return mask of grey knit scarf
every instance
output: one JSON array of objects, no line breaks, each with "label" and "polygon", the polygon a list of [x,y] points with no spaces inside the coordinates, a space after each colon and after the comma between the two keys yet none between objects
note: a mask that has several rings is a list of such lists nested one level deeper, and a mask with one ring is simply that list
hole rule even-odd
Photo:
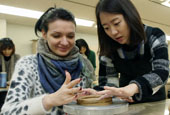
[{"label": "grey knit scarf", "polygon": [[45,65],[48,65],[48,69],[49,67],[51,71],[52,70],[55,74],[56,76],[56,72],[59,76],[60,74],[58,70],[57,68],[56,70],[55,64],[54,66],[51,62],[51,60],[66,61],[78,61],[80,59],[81,63],[82,61],[82,66],[83,66],[82,70],[80,74],[80,77],[87,79],[81,83],[79,84],[83,84],[83,87],[92,87],[92,83],[95,79],[94,70],[92,66],[88,61],[88,60],[83,58],[81,54],[80,55],[78,47],[74,46],[73,48],[67,56],[63,57],[57,55],[50,50],[47,44],[47,41],[44,39],[42,38],[38,40],[37,53],[38,53],[42,56],[45,61]]}]

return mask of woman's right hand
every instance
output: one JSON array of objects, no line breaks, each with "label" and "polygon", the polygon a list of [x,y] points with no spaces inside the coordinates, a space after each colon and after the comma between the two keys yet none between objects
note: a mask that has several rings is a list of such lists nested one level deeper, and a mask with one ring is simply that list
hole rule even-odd
[{"label": "woman's right hand", "polygon": [[71,81],[71,74],[70,76],[69,72],[66,71],[65,74],[66,74],[66,78],[65,81],[59,90],[54,93],[44,96],[43,100],[42,101],[43,105],[45,109],[45,110],[49,111],[48,110],[55,106],[59,106],[72,102],[72,101],[77,99],[78,98],[77,93],[80,93],[81,92],[81,88],[80,87],[72,88],[81,81],[80,77],[79,79],[74,79],[76,80]]},{"label": "woman's right hand", "polygon": [[134,96],[134,94],[139,93],[139,91],[138,87],[135,83],[131,83],[133,84],[130,84],[126,86],[118,88],[106,86],[104,88],[105,90],[98,92],[96,93],[103,96],[100,97],[100,99],[101,99],[109,97],[115,96],[122,99],[127,101],[129,102],[133,102],[134,100],[133,101],[132,96]]}]

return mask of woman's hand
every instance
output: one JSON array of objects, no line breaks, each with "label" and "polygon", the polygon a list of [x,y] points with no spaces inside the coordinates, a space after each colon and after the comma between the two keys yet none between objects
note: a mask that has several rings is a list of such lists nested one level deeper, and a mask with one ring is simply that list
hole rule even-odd
[{"label": "woman's hand", "polygon": [[80,92],[84,95],[96,95],[97,93],[97,91],[93,89],[89,88],[85,89],[82,89],[82,92]]},{"label": "woman's hand", "polygon": [[79,79],[74,79],[76,80],[71,81],[71,77],[69,73],[69,72],[66,71],[65,74],[66,72],[66,77],[65,81],[60,89],[54,93],[50,94],[45,96],[42,101],[43,101],[44,108],[47,110],[51,109],[54,106],[58,106],[66,104],[72,102],[72,101],[77,99],[78,95],[77,97],[77,93],[81,92],[81,88],[80,87],[76,88],[72,88],[81,81],[80,77]]},{"label": "woman's hand", "polygon": [[138,87],[136,84],[130,84],[124,87],[118,88],[105,86],[104,88],[105,90],[98,92],[96,93],[103,96],[100,97],[100,99],[102,99],[108,97],[116,96],[116,97],[120,98],[129,102],[133,102],[132,96],[137,93],[139,92]]}]

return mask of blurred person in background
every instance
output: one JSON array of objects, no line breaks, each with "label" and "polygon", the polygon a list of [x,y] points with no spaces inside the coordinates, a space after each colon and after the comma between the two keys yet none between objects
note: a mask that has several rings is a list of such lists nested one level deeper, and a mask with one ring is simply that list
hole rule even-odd
[{"label": "blurred person in background", "polygon": [[20,56],[20,55],[15,53],[15,45],[11,39],[9,38],[4,38],[0,39],[0,66],[1,72],[6,72],[7,74],[7,81],[8,85],[11,79],[12,73],[13,73],[16,62],[19,60]]},{"label": "blurred person in background", "polygon": [[[10,38],[3,38],[1,39],[0,40],[0,72],[6,72],[7,76],[6,77],[7,83],[5,84],[9,85],[10,83],[11,77],[15,67],[16,62],[19,60],[20,56],[21,55],[15,54],[15,46],[13,42]],[[2,106],[4,103],[4,102],[7,92],[6,90],[2,91],[0,93],[0,110]]]},{"label": "blurred person in background", "polygon": [[95,52],[90,49],[87,43],[84,39],[77,39],[76,41],[76,45],[79,49],[79,52],[84,56],[89,59],[89,60],[93,66],[95,70],[96,68],[96,57]]}]

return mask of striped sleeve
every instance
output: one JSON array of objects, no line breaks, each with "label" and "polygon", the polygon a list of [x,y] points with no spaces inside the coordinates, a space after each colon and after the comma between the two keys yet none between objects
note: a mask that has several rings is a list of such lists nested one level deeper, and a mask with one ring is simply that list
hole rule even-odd
[{"label": "striped sleeve", "polygon": [[150,61],[152,65],[152,71],[149,73],[145,74],[141,77],[140,77],[130,82],[133,83],[135,82],[139,87],[140,95],[138,95],[138,100],[142,100],[140,99],[144,96],[147,96],[155,94],[160,88],[166,84],[168,78],[169,72],[169,68],[168,51],[168,45],[167,45],[165,36],[164,32],[157,28],[154,28],[152,31],[152,36],[151,34],[149,39],[148,37],[148,40],[150,48],[151,55],[152,57]]},{"label": "striped sleeve", "polygon": [[105,56],[101,56],[99,60],[100,60],[99,75],[99,85],[102,86],[112,86],[117,87],[119,86],[118,73],[117,73],[113,63],[112,64],[112,60],[109,58]]}]

